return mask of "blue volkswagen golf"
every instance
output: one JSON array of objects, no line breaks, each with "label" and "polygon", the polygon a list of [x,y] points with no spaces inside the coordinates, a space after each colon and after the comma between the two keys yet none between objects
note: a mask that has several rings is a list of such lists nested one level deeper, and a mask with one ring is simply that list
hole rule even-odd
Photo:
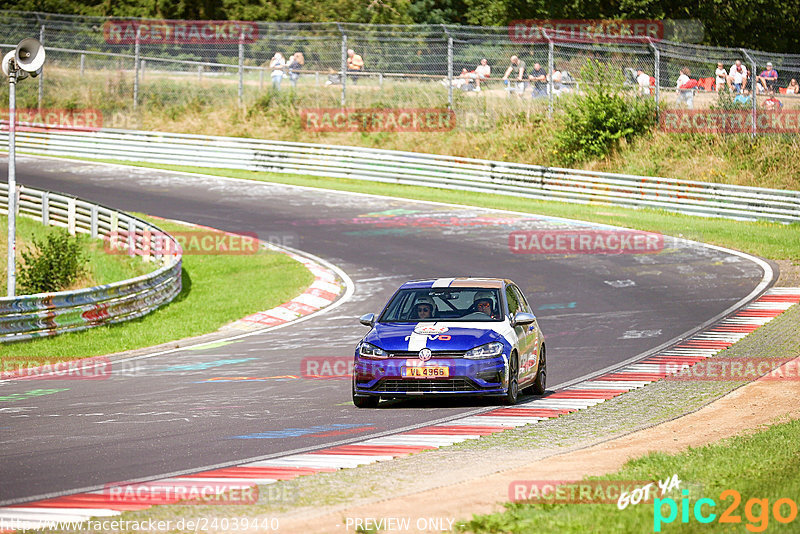
[{"label": "blue volkswagen golf", "polygon": [[515,283],[506,279],[480,278],[442,278],[407,282],[398,289],[378,317],[371,313],[360,318],[360,322],[371,329],[356,347],[352,390],[353,402],[359,408],[376,408],[380,399],[419,396],[499,396],[507,404],[516,404],[520,390],[540,395],[545,392],[547,368],[544,337],[525,297]]}]

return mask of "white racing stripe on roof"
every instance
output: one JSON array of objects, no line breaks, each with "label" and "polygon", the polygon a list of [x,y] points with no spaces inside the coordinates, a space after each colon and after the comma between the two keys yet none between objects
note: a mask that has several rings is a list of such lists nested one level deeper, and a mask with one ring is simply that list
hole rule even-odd
[{"label": "white racing stripe on roof", "polygon": [[453,282],[455,278],[437,278],[433,283],[432,288],[449,287],[452,282]]}]

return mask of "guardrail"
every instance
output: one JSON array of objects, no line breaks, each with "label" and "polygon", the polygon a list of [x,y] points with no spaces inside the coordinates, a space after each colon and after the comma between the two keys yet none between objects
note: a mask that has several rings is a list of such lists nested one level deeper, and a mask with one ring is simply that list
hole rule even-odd
[{"label": "guardrail", "polygon": [[[356,147],[127,130],[67,131],[48,127],[38,127],[30,131],[17,131],[17,150],[26,153],[87,157],[169,164],[324,176],[510,195],[534,199],[586,204],[597,203],[638,208],[654,208],[694,215],[750,220],[766,220],[791,223],[800,221],[800,191],[783,190],[578,170],[449,156]],[[7,139],[7,132],[0,132],[0,144]]]},{"label": "guardrail", "polygon": [[[154,225],[125,213],[63,194],[21,186],[17,188],[19,215],[41,220],[42,224],[65,228],[73,235],[77,232],[90,234],[94,238],[117,240],[118,236],[124,236],[120,245],[128,254],[141,256],[146,261],[161,263],[160,267],[153,272],[131,279],[95,287],[68,291],[0,298],[0,342],[16,341],[48,336],[126,321],[144,315],[169,302],[180,292],[182,259],[177,241]],[[0,213],[8,214],[8,184],[3,182],[0,186]],[[149,238],[154,234],[164,237],[155,241]],[[169,253],[161,254],[162,249]]]}]

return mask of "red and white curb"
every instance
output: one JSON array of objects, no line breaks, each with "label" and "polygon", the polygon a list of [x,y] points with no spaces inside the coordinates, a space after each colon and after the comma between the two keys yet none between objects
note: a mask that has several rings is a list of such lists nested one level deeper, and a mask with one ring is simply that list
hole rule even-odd
[{"label": "red and white curb", "polygon": [[226,326],[227,329],[250,330],[279,325],[313,313],[331,304],[338,299],[344,288],[342,283],[333,271],[311,259],[286,250],[268,245],[268,248],[285,254],[304,265],[315,277],[314,281],[305,292],[289,301],[269,310],[252,314]]},{"label": "red and white curb", "polygon": [[[492,410],[488,412],[401,433],[289,456],[189,474],[141,484],[169,488],[216,485],[220,488],[249,484],[265,485],[294,478],[390,460],[397,457],[435,449],[549,419],[590,407],[666,377],[665,365],[692,365],[722,351],[800,302],[800,288],[775,288],[768,291],[757,300],[706,330],[671,348],[619,369],[570,386],[523,405]],[[92,517],[106,517],[118,515],[125,511],[146,509],[152,506],[178,502],[177,492],[171,492],[172,500],[158,494],[150,499],[139,497],[133,502],[119,502],[106,491],[96,491],[37,501],[20,506],[0,508],[0,523],[7,525],[14,521],[15,528],[35,528],[51,521],[85,521]]]},{"label": "red and white curb", "polygon": [[[257,312],[225,326],[224,330],[235,330],[246,331],[257,330],[290,322],[319,310],[328,306],[338,299],[344,288],[344,284],[333,270],[308,257],[296,253],[283,247],[279,247],[262,241],[261,244],[270,250],[284,254],[301,264],[315,276],[314,282],[301,294],[291,300],[269,310]],[[202,225],[171,219],[164,219],[174,223],[222,233],[227,236],[239,236],[237,234]]]}]

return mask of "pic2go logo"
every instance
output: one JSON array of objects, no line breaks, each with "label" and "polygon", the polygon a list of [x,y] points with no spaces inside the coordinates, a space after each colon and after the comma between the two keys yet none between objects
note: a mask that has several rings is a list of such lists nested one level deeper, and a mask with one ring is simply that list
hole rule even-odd
[{"label": "pic2go logo", "polygon": [[[661,532],[662,524],[669,524],[675,522],[680,511],[682,523],[689,523],[691,510],[695,520],[702,524],[712,523],[718,516],[711,510],[717,507],[717,502],[709,498],[698,499],[693,506],[689,504],[688,490],[683,490],[679,506],[673,498],[655,499],[653,504],[654,510],[653,526],[654,532]],[[780,498],[770,505],[769,499],[750,498],[747,502],[744,509],[745,516],[748,522],[746,529],[751,532],[764,532],[769,526],[770,510],[774,519],[780,523],[787,524],[795,520],[798,514],[798,510],[796,502],[789,498]],[[719,496],[720,501],[732,499],[731,503],[719,517],[719,524],[727,523],[738,524],[742,522],[741,516],[736,514],[742,499],[740,493],[735,490],[729,489],[721,492]],[[664,512],[665,505],[668,511],[665,517]]]}]

